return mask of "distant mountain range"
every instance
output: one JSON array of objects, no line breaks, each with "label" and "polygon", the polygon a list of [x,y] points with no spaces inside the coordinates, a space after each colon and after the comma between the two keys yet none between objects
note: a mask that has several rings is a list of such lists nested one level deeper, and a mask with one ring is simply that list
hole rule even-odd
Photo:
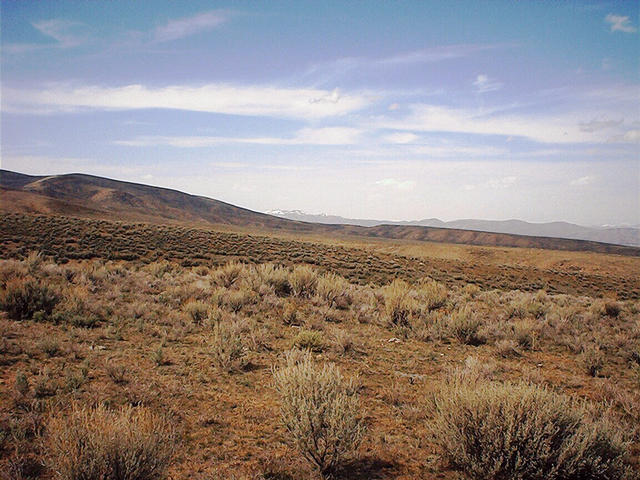
[{"label": "distant mountain range", "polygon": [[640,248],[592,241],[511,234],[427,226],[407,222],[394,225],[379,225],[369,226],[357,225],[357,220],[342,219],[343,223],[336,221],[340,217],[300,218],[301,212],[295,219],[283,218],[284,212],[274,215],[256,212],[214,199],[185,193],[169,189],[82,174],[49,175],[35,176],[0,169],[0,213],[59,215],[131,222],[167,223],[195,226],[205,228],[218,225],[230,225],[240,227],[253,233],[270,232],[282,232],[319,235],[330,237],[342,236],[450,243],[473,245],[584,251],[640,256]]},{"label": "distant mountain range", "polygon": [[411,221],[394,221],[344,218],[339,216],[323,214],[309,214],[299,210],[271,210],[264,213],[284,218],[299,221],[326,224],[349,225],[357,225],[367,227],[382,225],[391,225],[416,226],[457,229],[519,235],[574,239],[632,246],[640,246],[640,226],[625,226],[587,227],[565,222],[533,223],[515,219],[502,221],[467,219],[456,220],[447,222],[434,218]]}]

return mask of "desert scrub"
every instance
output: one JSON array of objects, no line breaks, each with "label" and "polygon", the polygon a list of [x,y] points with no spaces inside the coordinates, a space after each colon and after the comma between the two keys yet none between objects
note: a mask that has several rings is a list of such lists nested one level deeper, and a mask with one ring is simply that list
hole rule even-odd
[{"label": "desert scrub", "polygon": [[225,288],[229,288],[235,284],[240,278],[244,271],[245,267],[243,264],[236,262],[230,262],[219,268],[212,273],[212,280],[215,285]]},{"label": "desert scrub", "polygon": [[195,325],[201,325],[206,318],[208,317],[209,313],[209,305],[203,302],[199,301],[189,301],[184,305],[184,310],[191,319]]},{"label": "desert scrub", "polygon": [[619,426],[615,427],[605,416],[596,421],[584,405],[575,403],[568,398],[537,386],[525,384],[505,384],[488,382],[468,383],[454,381],[444,387],[435,400],[434,420],[431,426],[434,440],[442,449],[444,455],[453,467],[464,472],[469,478],[503,480],[577,480],[582,479],[621,480],[631,473],[626,461],[628,445],[622,437]]},{"label": "desert scrub", "polygon": [[0,308],[8,313],[9,318],[16,320],[28,320],[33,318],[36,313],[41,313],[37,316],[41,319],[48,319],[61,298],[58,293],[43,283],[32,279],[15,279],[8,282],[4,290],[0,296]]},{"label": "desert scrub", "polygon": [[447,301],[448,295],[448,289],[442,284],[432,280],[422,282],[419,286],[418,291],[419,300],[420,300],[426,310],[431,311],[443,307]]},{"label": "desert scrub", "polygon": [[321,332],[313,330],[301,330],[296,336],[293,341],[293,345],[298,348],[304,350],[309,350],[315,352],[320,352],[324,350],[326,346],[326,344],[324,336]]},{"label": "desert scrub", "polygon": [[447,335],[455,338],[462,343],[470,345],[479,345],[484,343],[484,339],[479,335],[479,330],[483,323],[476,314],[467,306],[461,309],[455,310],[445,319]]},{"label": "desert scrub", "polygon": [[280,396],[282,420],[293,442],[302,455],[318,469],[323,476],[327,476],[345,459],[354,454],[364,435],[365,427],[360,414],[360,407],[355,384],[353,379],[346,380],[334,364],[316,365],[308,354],[302,357],[298,354],[287,356],[287,365],[273,372],[275,387]]},{"label": "desert scrub", "polygon": [[246,350],[243,344],[240,330],[241,326],[235,321],[233,322],[221,322],[214,325],[213,330],[213,334],[210,343],[210,349],[214,363],[219,369],[229,373],[243,367],[246,356]]},{"label": "desert scrub", "polygon": [[288,296],[291,292],[291,286],[289,282],[289,271],[285,268],[276,266],[272,264],[262,264],[257,267],[258,276],[262,279],[263,282],[273,289],[274,293],[278,296]]},{"label": "desert scrub", "polygon": [[298,265],[293,269],[289,275],[289,283],[290,283],[293,295],[300,297],[312,297],[316,291],[318,280],[318,276],[315,270],[307,265]]},{"label": "desert scrub", "polygon": [[222,298],[222,304],[231,311],[235,313],[239,312],[245,306],[256,303],[257,299],[257,294],[249,289],[243,288],[236,290],[230,290],[225,293]]},{"label": "desert scrub", "polygon": [[411,290],[409,285],[403,280],[396,279],[389,285],[383,288],[383,294],[387,321],[394,326],[408,326],[411,315],[416,308],[416,304],[415,300],[411,295]]},{"label": "desert scrub", "polygon": [[60,480],[87,480],[92,479],[127,480],[156,480],[164,477],[175,447],[176,438],[173,430],[165,419],[144,408],[125,407],[119,410],[111,411],[102,406],[94,408],[82,408],[75,405],[70,413],[53,417],[48,426],[48,434],[44,446],[48,453],[47,458],[50,466]]},{"label": "desert scrub", "polygon": [[605,360],[605,356],[601,349],[598,346],[590,345],[585,347],[579,357],[583,367],[587,374],[593,377],[598,376],[604,367]]},{"label": "desert scrub", "polygon": [[316,290],[318,295],[326,301],[331,307],[340,297],[347,296],[350,284],[342,277],[331,272],[329,272],[320,277],[317,282],[317,286]]}]

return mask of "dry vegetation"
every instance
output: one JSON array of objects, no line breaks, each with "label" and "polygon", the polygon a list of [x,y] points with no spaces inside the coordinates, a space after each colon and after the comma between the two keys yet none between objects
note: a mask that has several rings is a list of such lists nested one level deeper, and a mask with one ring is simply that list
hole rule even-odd
[{"label": "dry vegetation", "polygon": [[[637,479],[640,448],[640,303],[633,287],[616,298],[569,294],[589,289],[576,282],[564,294],[541,290],[494,289],[466,282],[479,276],[434,278],[416,260],[351,248],[186,229],[31,217],[7,216],[2,231],[4,260],[0,260],[0,470],[10,479],[216,479],[395,478]],[[44,233],[35,234],[40,221]]]}]

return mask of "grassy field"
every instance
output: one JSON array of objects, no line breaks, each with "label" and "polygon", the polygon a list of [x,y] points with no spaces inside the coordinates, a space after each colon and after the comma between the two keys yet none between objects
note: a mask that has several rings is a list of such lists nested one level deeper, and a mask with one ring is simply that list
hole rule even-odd
[{"label": "grassy field", "polygon": [[[91,464],[98,470],[124,448],[110,443],[109,434],[117,435],[128,452],[147,452],[145,467],[156,461],[157,469],[108,478],[236,479],[379,478],[383,479],[490,478],[486,460],[461,446],[479,443],[487,453],[505,438],[491,458],[512,455],[492,478],[637,478],[640,445],[640,311],[637,259],[592,254],[440,245],[405,242],[262,235],[179,227],[80,220],[61,217],[6,215],[1,218],[0,313],[0,470],[9,478],[103,478],[72,476],[70,466]],[[340,460],[325,471],[306,458],[311,429],[301,428],[298,413],[314,406],[313,399],[335,414],[316,440],[330,438],[326,431],[341,432]],[[548,472],[546,452],[564,451],[564,471]],[[525,425],[529,433],[506,440],[514,425]],[[556,426],[571,441],[557,440],[544,425]],[[519,453],[538,465],[518,466],[512,460]]]}]

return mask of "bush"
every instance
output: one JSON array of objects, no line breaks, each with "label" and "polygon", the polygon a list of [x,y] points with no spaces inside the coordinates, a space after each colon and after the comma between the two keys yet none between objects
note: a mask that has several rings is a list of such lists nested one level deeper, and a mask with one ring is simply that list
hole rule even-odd
[{"label": "bush", "polygon": [[420,285],[419,290],[420,299],[424,304],[425,308],[429,311],[438,309],[444,306],[448,297],[448,292],[446,287],[442,284],[432,280],[430,281],[424,282]]},{"label": "bush", "polygon": [[435,415],[432,427],[434,440],[438,444],[453,467],[462,471],[470,478],[535,480],[623,479],[630,472],[625,459],[628,447],[621,436],[619,427],[613,427],[606,418],[592,420],[585,406],[574,403],[568,397],[556,394],[537,386],[522,384],[475,383],[451,382],[435,399]]},{"label": "bush", "polygon": [[321,367],[314,364],[308,354],[300,358],[299,354],[287,356],[287,366],[274,372],[275,387],[280,395],[282,403],[281,410],[283,422],[297,448],[307,460],[317,467],[323,476],[330,474],[338,465],[355,452],[361,441],[365,430],[363,421],[359,415],[360,407],[353,380],[346,380],[335,365],[328,364]]},{"label": "bush", "polygon": [[289,281],[294,295],[300,297],[310,297],[315,293],[317,285],[318,279],[317,273],[310,267],[306,265],[300,265],[295,267],[289,276]]},{"label": "bush", "polygon": [[273,288],[274,292],[277,296],[288,296],[291,292],[291,286],[289,282],[289,273],[287,269],[270,264],[261,264],[257,269],[259,277],[268,285]]},{"label": "bush", "polygon": [[605,360],[605,356],[598,346],[587,346],[584,350],[580,355],[581,362],[585,369],[586,373],[595,378],[600,373],[604,366]]},{"label": "bush", "polygon": [[8,313],[9,317],[15,320],[25,320],[32,319],[37,312],[42,312],[40,317],[44,319],[49,317],[53,310],[60,300],[59,295],[53,290],[46,285],[33,279],[23,280],[16,279],[11,281],[7,284],[4,292],[0,300],[0,307]]},{"label": "bush", "polygon": [[229,288],[236,283],[242,274],[245,268],[243,264],[235,262],[230,262],[216,270],[212,273],[213,282],[220,287]]},{"label": "bush", "polygon": [[609,317],[614,318],[618,317],[618,316],[622,310],[622,309],[621,305],[617,302],[613,301],[607,301],[604,303],[603,310],[604,314]]},{"label": "bush", "polygon": [[244,360],[246,353],[239,329],[239,325],[235,322],[229,323],[225,322],[221,322],[214,325],[213,330],[213,336],[211,342],[211,352],[216,366],[222,370],[229,372],[244,366]]},{"label": "bush", "polygon": [[190,301],[184,305],[184,310],[189,316],[196,325],[201,325],[208,316],[209,312],[209,305],[203,302],[199,301]]},{"label": "bush", "polygon": [[395,326],[408,326],[410,317],[412,313],[416,308],[415,301],[410,295],[410,286],[402,280],[396,279],[389,285],[383,289],[385,305],[385,311],[389,322]]},{"label": "bush", "polygon": [[350,286],[348,281],[340,276],[330,272],[320,277],[317,283],[317,294],[325,300],[331,306],[342,296],[346,295]]},{"label": "bush", "polygon": [[117,411],[109,411],[103,406],[92,408],[80,408],[75,406],[70,414],[56,416],[50,421],[46,446],[50,465],[61,480],[89,480],[98,479],[121,480],[156,480],[164,477],[174,449],[175,436],[173,430],[164,419],[143,408],[125,407]]},{"label": "bush", "polygon": [[455,310],[446,320],[448,335],[456,338],[462,343],[473,345],[478,345],[484,342],[478,333],[479,329],[482,324],[481,320],[474,314],[470,308],[466,307],[459,310]]},{"label": "bush", "polygon": [[325,342],[323,334],[321,332],[310,330],[301,330],[294,339],[294,346],[298,347],[299,349],[308,350],[315,352],[320,352],[324,350],[325,346]]}]

